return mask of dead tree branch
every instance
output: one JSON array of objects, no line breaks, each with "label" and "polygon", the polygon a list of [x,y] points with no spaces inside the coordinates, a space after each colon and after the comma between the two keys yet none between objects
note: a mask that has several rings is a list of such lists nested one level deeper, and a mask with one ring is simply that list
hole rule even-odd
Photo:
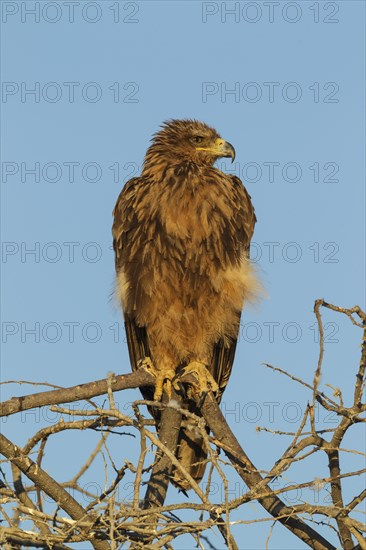
[{"label": "dead tree branch", "polygon": [[[229,550],[238,548],[231,531],[233,526],[257,523],[272,524],[266,543],[267,547],[275,524],[282,524],[295,536],[315,550],[334,549],[338,543],[325,536],[325,525],[333,539],[335,532],[344,550],[365,549],[364,536],[366,527],[360,520],[366,491],[355,490],[353,498],[344,497],[344,479],[356,479],[365,473],[365,468],[342,469],[342,456],[365,457],[361,449],[345,447],[345,436],[352,427],[365,421],[366,406],[364,397],[366,362],[366,315],[358,306],[347,310],[317,299],[314,309],[319,331],[319,356],[312,382],[305,381],[278,367],[266,366],[300,384],[309,395],[309,401],[297,428],[293,432],[257,427],[269,437],[291,437],[290,442],[273,465],[264,471],[253,464],[229,427],[212,394],[206,395],[203,403],[197,402],[202,418],[180,407],[180,394],[174,393],[170,402],[165,395],[163,402],[134,401],[130,414],[123,414],[116,406],[114,393],[126,389],[154,385],[154,379],[144,370],[66,388],[59,388],[10,399],[0,405],[0,415],[6,417],[28,410],[46,406],[63,416],[50,426],[37,427],[22,449],[4,436],[0,436],[0,451],[4,458],[0,470],[3,480],[0,484],[0,504],[5,520],[0,529],[0,542],[10,547],[53,548],[57,550],[70,550],[68,545],[77,542],[87,543],[97,550],[117,550],[122,543],[130,542],[133,548],[172,548],[172,542],[182,535],[191,536],[195,546],[205,548],[207,531],[218,528]],[[362,350],[351,398],[330,383],[324,385],[334,391],[331,397],[321,384],[325,345],[321,308],[347,316],[355,327],[363,329]],[[45,471],[49,441],[66,436],[72,430],[86,431],[100,438],[69,480],[58,481]],[[200,487],[178,461],[175,453],[181,419],[188,418],[200,433],[208,449],[208,460],[211,466],[206,489]],[[291,474],[293,465],[300,465],[315,453],[326,456],[329,472],[314,479],[297,480],[278,488],[271,488],[270,483]],[[172,465],[180,471],[192,487],[197,502],[165,503]],[[301,499],[289,505],[285,503],[287,491],[323,488],[329,483],[329,500],[322,504]],[[137,459],[114,458],[110,443],[113,439],[136,436],[139,446]],[[248,503],[257,501],[269,515],[253,519],[232,521],[231,513]],[[84,476],[93,468],[98,468],[97,459],[102,461],[106,481],[101,490],[83,485]],[[319,426],[315,413],[315,405],[336,414],[337,424],[329,430]],[[233,468],[248,488],[230,500],[227,475]],[[158,435],[150,428],[155,423],[141,413],[142,404],[161,409],[161,418]],[[211,493],[210,488],[215,475],[224,491],[220,498]],[[121,493],[121,480],[132,480],[131,498]],[[99,406],[90,399],[107,394],[108,407]],[[22,529],[23,521],[33,521],[34,531]],[[88,400],[88,409],[80,405],[71,407],[66,404]],[[141,489],[147,484],[145,497],[141,500]],[[81,506],[82,498],[88,498],[88,506]],[[52,499],[52,505],[45,502],[44,494]],[[219,454],[218,449],[222,449],[229,461]],[[11,484],[7,480],[7,471],[14,480]],[[207,426],[213,435],[207,435]],[[184,522],[179,515],[184,512]]]}]

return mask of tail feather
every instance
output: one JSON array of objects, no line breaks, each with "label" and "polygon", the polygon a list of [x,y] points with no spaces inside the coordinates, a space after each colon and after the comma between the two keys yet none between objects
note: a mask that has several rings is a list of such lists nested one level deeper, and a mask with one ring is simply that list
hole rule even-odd
[{"label": "tail feather", "polygon": [[[205,471],[207,460],[207,452],[205,442],[196,426],[188,421],[186,421],[180,431],[178,442],[176,456],[180,463],[196,482],[199,483],[203,477]],[[180,489],[185,490],[191,489],[191,485],[182,472],[176,468],[174,468],[172,474],[172,481],[174,485]]]}]

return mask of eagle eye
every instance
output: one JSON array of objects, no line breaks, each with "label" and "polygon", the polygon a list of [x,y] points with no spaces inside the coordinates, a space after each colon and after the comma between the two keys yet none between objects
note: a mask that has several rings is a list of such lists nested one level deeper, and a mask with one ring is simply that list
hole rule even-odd
[{"label": "eagle eye", "polygon": [[203,142],[204,138],[201,136],[196,136],[192,137],[192,139],[193,142],[198,144]]}]

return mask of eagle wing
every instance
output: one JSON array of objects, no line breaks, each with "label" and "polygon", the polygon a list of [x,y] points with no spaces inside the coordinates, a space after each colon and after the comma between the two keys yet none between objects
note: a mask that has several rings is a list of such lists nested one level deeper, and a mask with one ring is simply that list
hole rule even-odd
[{"label": "eagle wing", "polygon": [[[232,186],[231,190],[237,208],[230,221],[232,225],[231,231],[234,233],[234,238],[237,248],[234,252],[236,257],[244,253],[249,259],[250,253],[250,242],[253,235],[256,221],[256,217],[250,196],[243,185],[240,179],[236,176],[231,176]],[[230,377],[233,365],[237,343],[238,333],[236,338],[231,338],[229,344],[222,338],[215,343],[210,370],[219,387],[216,393],[216,398],[219,404]],[[238,332],[240,328],[240,314],[238,314]],[[220,238],[225,241],[223,233]]]},{"label": "eagle wing", "polygon": [[[135,205],[136,194],[137,190],[143,188],[146,183],[143,177],[133,178],[126,183],[118,198],[113,212],[114,220],[112,229],[113,239],[113,246],[115,254],[115,268],[117,273],[122,269],[123,263],[123,255],[127,246],[127,242],[132,235],[134,241],[139,225]],[[124,320],[125,330],[132,371],[137,370],[139,363],[145,358],[151,356],[146,328],[137,324],[133,316],[129,315],[124,311]],[[153,400],[154,392],[153,387],[142,387],[140,389],[144,399],[149,400]],[[150,412],[158,421],[158,412],[151,408]]]}]

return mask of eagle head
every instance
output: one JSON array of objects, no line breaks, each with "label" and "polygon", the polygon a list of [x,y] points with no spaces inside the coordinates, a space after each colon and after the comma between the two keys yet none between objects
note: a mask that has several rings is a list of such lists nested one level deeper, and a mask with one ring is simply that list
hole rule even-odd
[{"label": "eagle head", "polygon": [[235,149],[230,143],[221,138],[215,129],[200,121],[187,119],[181,120],[169,120],[163,123],[160,130],[153,136],[151,145],[147,151],[144,164],[145,168],[151,164],[163,159],[170,163],[182,162],[186,161],[201,165],[212,165],[218,158],[225,157],[231,157],[233,163],[235,156]]}]

